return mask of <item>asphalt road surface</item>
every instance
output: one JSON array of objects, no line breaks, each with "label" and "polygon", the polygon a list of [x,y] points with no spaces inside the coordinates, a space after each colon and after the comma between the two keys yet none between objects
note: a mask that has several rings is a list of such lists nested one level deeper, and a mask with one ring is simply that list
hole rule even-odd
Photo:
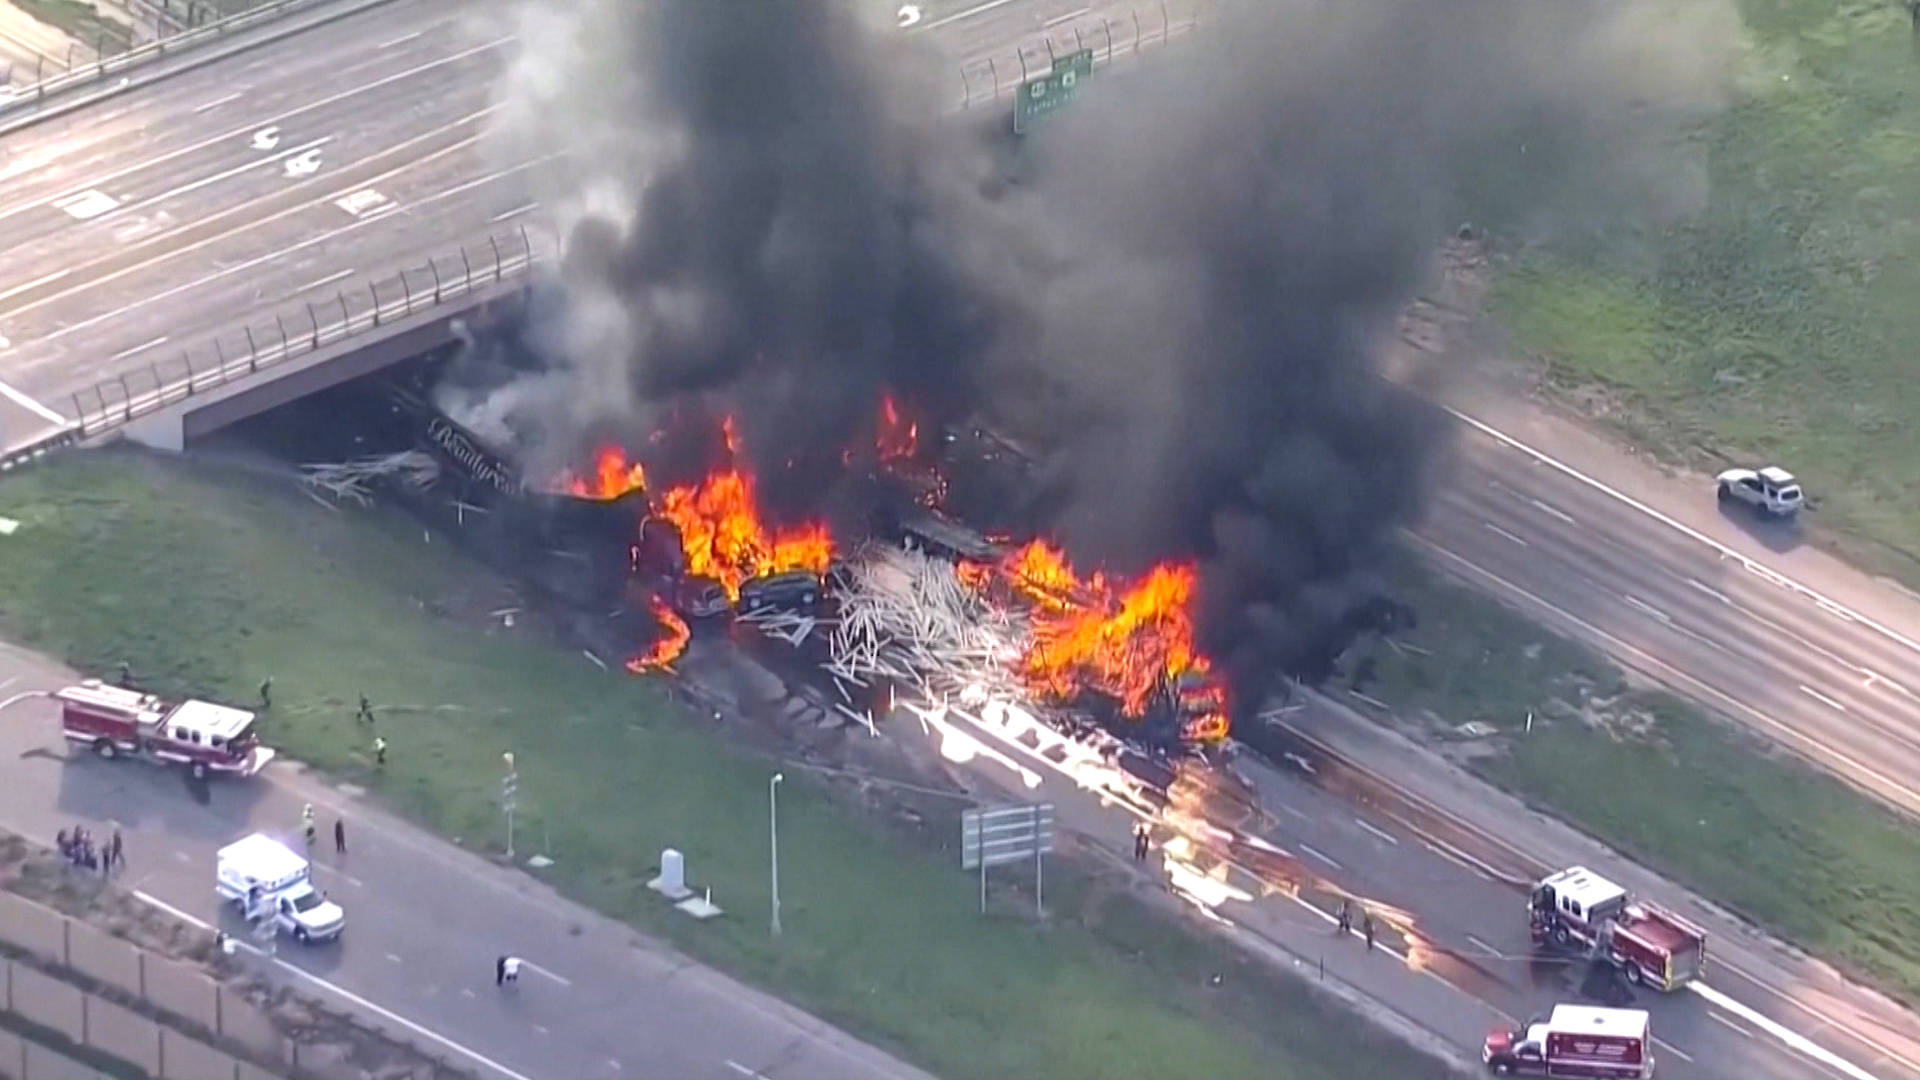
[{"label": "asphalt road surface", "polygon": [[1443,568],[1606,650],[1621,661],[1806,756],[1909,812],[1920,812],[1920,721],[1920,603],[1897,585],[1875,582],[1803,544],[1803,525],[1759,521],[1746,510],[1717,506],[1711,480],[1667,474],[1553,417],[1485,399],[1471,407],[1508,438],[1504,441],[1475,428],[1465,428],[1460,466],[1439,490],[1430,519],[1417,530],[1416,541]]},{"label": "asphalt road surface", "polygon": [[[1310,737],[1298,759],[1272,767],[1247,754],[1234,766],[1255,798],[1246,802],[1230,788],[1205,798],[1176,800],[1183,812],[1159,819],[1157,854],[1139,871],[1213,914],[1240,944],[1310,978],[1329,979],[1392,1011],[1386,1021],[1422,1042],[1438,1041],[1456,1059],[1472,1060],[1488,1028],[1543,1014],[1562,1001],[1641,1007],[1652,1013],[1663,1077],[1920,1080],[1920,1023],[1897,1005],[1848,985],[1831,970],[1778,948],[1733,918],[1628,864],[1600,846],[1332,703],[1316,699],[1287,710],[1283,722]],[[1634,989],[1613,973],[1563,961],[1532,959],[1526,928],[1526,884],[1552,870],[1581,863],[1681,910],[1709,930],[1709,969],[1703,986],[1667,995]],[[982,752],[966,770],[1004,785],[1008,800],[1053,802],[1059,825],[1092,838],[1113,861],[1125,863],[1134,813],[1093,796],[1031,749],[1035,737],[955,713],[941,713],[962,732],[1040,776],[1035,788]],[[1335,935],[1333,913],[1345,895],[1381,911],[1378,948]],[[1190,854],[1169,838],[1206,836],[1188,814],[1266,843],[1202,844]],[[1412,801],[1379,775],[1418,780]],[[887,729],[900,739],[920,739],[910,718]],[[1023,885],[1029,876],[1011,868],[1004,875]]]},{"label": "asphalt road surface", "polygon": [[[67,685],[74,676],[34,656],[0,645],[0,755],[8,762],[0,796],[0,826],[49,844],[56,830],[81,822],[102,836],[118,825],[126,836],[129,864],[119,882],[160,907],[248,939],[246,930],[212,893],[215,850],[251,831],[265,831],[300,849],[300,807],[311,801],[320,817],[315,879],[346,910],[348,926],[338,943],[302,947],[285,940],[267,973],[307,994],[370,1013],[384,1026],[404,1028],[485,1076],[512,1078],[674,1078],[732,1080],[759,1075],[778,1080],[930,1080],[913,1069],[766,995],[742,986],[636,935],[631,929],[562,900],[529,879],[433,838],[277,761],[255,781],[215,781],[196,790],[178,770],[67,753],[52,702],[15,696]],[[492,983],[494,958],[510,952],[528,961],[516,991],[502,994]],[[345,820],[349,854],[332,851],[332,824]]]},{"label": "asphalt road surface", "polygon": [[[339,290],[406,270],[427,281],[429,259],[542,225],[529,191],[534,162],[507,158],[484,138],[496,77],[515,44],[506,5],[409,0],[334,23],[14,133],[0,146],[0,409],[0,447],[20,445],[59,427],[83,409],[75,393],[180,357],[244,356],[249,326],[262,349],[277,345],[274,315],[297,328],[310,320],[305,304],[327,305]],[[1045,68],[1048,40],[1063,54],[1098,28],[1122,58],[1188,26],[1197,2],[1177,0],[1164,18],[1157,2],[1136,31],[1131,5],[1022,0],[1018,3],[926,4],[923,25],[899,32],[929,34],[950,57],[952,104],[1010,89],[1023,64]]]},{"label": "asphalt road surface", "polygon": [[[10,255],[0,266],[0,442],[11,443],[65,420],[73,391],[265,313],[327,295],[336,281],[396,271],[447,245],[539,218],[527,195],[525,164],[492,159],[479,139],[490,103],[486,84],[511,44],[504,28],[451,3],[417,0],[305,35],[13,135],[1,143],[0,246]],[[1920,628],[1920,606],[1795,545],[1794,534],[1716,512],[1710,491],[1666,478],[1564,428],[1490,404],[1474,412],[1554,457],[1551,463],[1473,432],[1418,538],[1440,562],[1909,808],[1920,808],[1920,736],[1910,719],[1912,693],[1920,693],[1920,650],[1902,628]],[[993,81],[1046,53],[1043,34],[1058,52],[1073,40],[1132,28],[1132,5],[1010,0],[924,4],[913,31],[935,35],[971,94],[989,57]],[[1151,42],[1153,5],[1143,5],[1145,39]],[[1656,514],[1621,498],[1630,490]]]}]

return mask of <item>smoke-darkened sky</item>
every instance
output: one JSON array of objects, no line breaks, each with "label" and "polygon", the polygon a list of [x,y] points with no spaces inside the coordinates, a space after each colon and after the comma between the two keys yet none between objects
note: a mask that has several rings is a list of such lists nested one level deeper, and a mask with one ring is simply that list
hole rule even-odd
[{"label": "smoke-darkened sky", "polygon": [[502,147],[511,153],[565,151],[542,203],[560,208],[570,232],[563,293],[528,335],[550,374],[495,400],[538,422],[546,452],[568,459],[594,431],[648,431],[664,408],[729,409],[740,415],[748,447],[789,509],[803,508],[889,387],[940,417],[980,410],[1049,437],[1044,510],[1078,559],[1126,568],[1171,555],[1203,560],[1209,642],[1254,695],[1265,671],[1298,665],[1367,594],[1381,547],[1419,514],[1447,446],[1428,409],[1374,377],[1397,315],[1430,275],[1437,242],[1467,218],[1502,230],[1577,229],[1624,236],[1703,200],[1704,171],[1681,136],[1721,99],[1740,28],[1728,0],[1231,0],[1157,58],[1097,71],[1082,97],[1013,151],[1003,115],[940,119],[952,64],[849,0],[580,0],[527,9],[523,55],[503,85]]}]

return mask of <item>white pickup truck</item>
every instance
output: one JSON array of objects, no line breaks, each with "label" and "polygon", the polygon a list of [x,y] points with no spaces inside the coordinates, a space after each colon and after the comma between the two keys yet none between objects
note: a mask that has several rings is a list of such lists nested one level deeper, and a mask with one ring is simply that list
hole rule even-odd
[{"label": "white pickup truck", "polygon": [[1716,476],[1718,499],[1723,503],[1740,503],[1770,517],[1789,518],[1801,511],[1805,501],[1803,491],[1795,477],[1777,465],[1756,470],[1740,468],[1726,470]]},{"label": "white pickup truck", "polygon": [[229,902],[251,923],[271,917],[277,930],[305,944],[338,938],[344,927],[344,911],[312,886],[310,863],[281,842],[256,832],[223,848],[217,853],[216,892]]}]

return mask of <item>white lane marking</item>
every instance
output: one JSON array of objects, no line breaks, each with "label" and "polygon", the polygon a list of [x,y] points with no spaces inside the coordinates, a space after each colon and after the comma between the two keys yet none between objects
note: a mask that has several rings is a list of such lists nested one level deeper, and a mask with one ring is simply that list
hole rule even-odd
[{"label": "white lane marking", "polygon": [[1294,816],[1303,820],[1307,819],[1308,815],[1288,804],[1282,803],[1275,803],[1280,809]]},{"label": "white lane marking", "polygon": [[1821,600],[1816,602],[1819,608],[1829,614],[1845,622],[1851,623],[1855,621],[1854,617],[1845,609],[1840,607],[1829,601]]},{"label": "white lane marking", "polygon": [[1802,683],[1798,688],[1804,693],[1818,701],[1836,710],[1844,713],[1848,711],[1844,704]]},{"label": "white lane marking", "polygon": [[52,201],[52,205],[78,220],[87,220],[101,215],[118,207],[120,203],[109,194],[93,188],[88,188],[63,196]]},{"label": "white lane marking", "polygon": [[0,381],[0,393],[19,406],[32,412],[51,423],[65,425],[70,423],[67,418],[44,405],[4,381]]},{"label": "white lane marking", "polygon": [[70,273],[70,269],[62,269],[51,272],[33,280],[0,292],[0,300],[4,300],[18,294],[63,278]]},{"label": "white lane marking", "polygon": [[397,964],[403,963],[403,959],[399,955],[392,953],[386,953],[386,958],[391,962]]},{"label": "white lane marking", "polygon": [[922,28],[925,31],[932,31],[951,24],[969,19],[1007,5],[1015,0],[986,0],[986,2],[925,24]]},{"label": "white lane marking", "polygon": [[1702,983],[1688,983],[1688,988],[1708,1001],[1745,1020],[1778,1039],[1790,1047],[1828,1066],[1853,1080],[1878,1080],[1873,1075],[1747,1006]]},{"label": "white lane marking", "polygon": [[[235,137],[249,134],[258,129],[258,120],[243,127],[231,129],[148,160],[133,163],[93,179],[84,187],[73,189],[51,198],[35,200],[0,211],[0,220],[47,205],[59,206],[62,201],[87,192],[90,188],[173,160]],[[407,70],[307,103],[280,115],[268,118],[269,122],[282,122],[378,88],[415,76],[480,53],[492,50],[517,40],[510,36],[496,39]]]},{"label": "white lane marking", "polygon": [[1724,604],[1731,606],[1733,602],[1728,596],[1693,578],[1689,577],[1687,581],[1689,586],[1715,599]]},{"label": "white lane marking", "polygon": [[1090,13],[1091,7],[1084,6],[1045,21],[1042,25],[1044,29],[1051,29],[1057,26],[1079,18]]},{"label": "white lane marking", "polygon": [[1670,684],[1684,684],[1700,697],[1714,699],[1733,712],[1749,717],[1804,747],[1804,752],[1816,759],[1825,758],[1899,794],[1909,807],[1920,807],[1920,792],[1778,719],[1756,709],[1529,591],[1443,547],[1415,534],[1408,533],[1415,542],[1538,607],[1620,652],[1637,657],[1643,665],[1666,673],[1664,679]]},{"label": "white lane marking", "polygon": [[1752,1032],[1710,1008],[1707,1014],[1709,1018],[1727,1027],[1743,1037],[1752,1038]]},{"label": "white lane marking", "polygon": [[356,272],[349,268],[305,284],[293,291],[297,293],[325,286],[352,276]]},{"label": "white lane marking", "polygon": [[150,197],[136,199],[133,203],[123,204],[123,209],[143,207],[177,197],[276,162],[292,158],[303,153],[318,157],[320,148],[333,141],[333,136],[326,136],[307,143],[286,149],[267,157],[257,159],[242,165],[192,181]]},{"label": "white lane marking", "polygon": [[357,218],[370,217],[393,209],[393,204],[388,198],[377,190],[372,188],[364,188],[334,200],[334,205]]},{"label": "white lane marking", "polygon": [[1364,830],[1392,845],[1396,845],[1400,842],[1392,835],[1360,818],[1354,818],[1355,823]]},{"label": "white lane marking", "polygon": [[1343,869],[1342,864],[1327,855],[1304,843],[1296,845],[1305,853],[1325,863],[1336,870]]},{"label": "white lane marking", "polygon": [[1839,603],[1808,587],[1792,581],[1746,556],[1638,500],[1574,469],[1477,419],[1452,407],[1442,405],[1449,414],[1495,440],[1529,455],[1535,460],[1619,501],[1719,553],[1722,558],[1738,560],[1748,569],[1817,602],[1824,601],[1861,624],[1919,654],[1920,643]]},{"label": "white lane marking", "polygon": [[740,1076],[746,1077],[750,1080],[767,1080],[762,1074],[750,1068],[728,1058],[725,1064]]},{"label": "white lane marking", "polygon": [[1630,594],[1623,594],[1625,601],[1630,605],[1666,624],[1672,624],[1673,620],[1667,613]]},{"label": "white lane marking", "polygon": [[375,47],[379,50],[383,50],[415,40],[423,36],[424,31],[417,31],[380,43]]},{"label": "white lane marking", "polygon": [[522,966],[555,982],[568,987],[573,985],[570,980],[529,960],[521,958]]},{"label": "white lane marking", "polygon": [[245,96],[244,92],[237,91],[195,107],[192,111],[196,114],[207,112],[222,105],[236,101]]},{"label": "white lane marking", "polygon": [[923,9],[917,4],[904,4],[897,11],[898,27],[903,29],[910,28],[920,22],[923,18]]},{"label": "white lane marking", "polygon": [[1576,524],[1575,520],[1569,515],[1537,498],[1530,498],[1529,501],[1533,506],[1568,525]]},{"label": "white lane marking", "polygon": [[489,221],[497,223],[533,210],[539,206],[537,202],[531,202],[492,216]]},{"label": "white lane marking", "polygon": [[1656,1036],[1653,1041],[1659,1047],[1668,1053],[1690,1063],[1695,1060],[1692,1056],[1682,1051],[1676,1046]]},{"label": "white lane marking", "polygon": [[[270,960],[284,970],[323,988],[354,1004],[435,1042],[489,1068],[513,1080],[533,1080],[528,1077],[463,1045],[274,955]],[[132,895],[146,903],[201,929],[212,931],[217,929],[214,925],[143,891],[135,890]],[[244,942],[231,939],[237,947],[259,956],[263,955],[260,950]]]},{"label": "white lane marking", "polygon": [[1492,957],[1496,959],[1505,959],[1504,954],[1499,950],[1490,944],[1473,935],[1467,934],[1467,940],[1483,950]]},{"label": "white lane marking", "polygon": [[277,147],[280,141],[280,130],[278,125],[269,125],[253,132],[249,144],[251,148],[262,151],[269,151]]},{"label": "white lane marking", "polygon": [[[16,309],[15,314],[74,294],[286,217],[310,210],[339,196],[329,194],[258,219],[248,221],[189,245],[170,249],[92,280],[87,284],[63,291]],[[331,239],[360,226],[380,219],[373,217],[221,270],[195,281],[157,293],[119,309],[68,325],[43,336],[42,341],[52,341],[159,300],[165,299],[192,288]],[[410,160],[372,179],[384,180],[474,145],[483,137],[476,134],[441,149]],[[550,159],[551,154],[524,164],[490,174],[418,201],[416,207],[529,168]],[[426,135],[408,142],[422,141]]]},{"label": "white lane marking", "polygon": [[311,175],[319,170],[322,164],[322,148],[315,146],[306,149],[297,155],[285,159],[284,176],[295,179]]},{"label": "white lane marking", "polygon": [[1521,546],[1530,546],[1526,540],[1490,522],[1483,522],[1485,528]]},{"label": "white lane marking", "polygon": [[1871,688],[1876,685],[1883,685],[1903,696],[1910,699],[1914,697],[1914,693],[1898,682],[1869,669],[1861,668],[1865,676],[1864,686]]},{"label": "white lane marking", "polygon": [[110,361],[115,361],[126,358],[143,351],[159,346],[169,340],[165,334],[148,342],[119,351],[110,357]]}]

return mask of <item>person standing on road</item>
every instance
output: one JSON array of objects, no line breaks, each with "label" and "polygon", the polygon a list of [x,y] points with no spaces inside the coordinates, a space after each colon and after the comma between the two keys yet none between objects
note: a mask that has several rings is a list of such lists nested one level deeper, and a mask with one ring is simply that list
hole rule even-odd
[{"label": "person standing on road", "polygon": [[108,846],[108,864],[124,866],[125,862],[124,858],[122,834],[119,828],[115,828]]},{"label": "person standing on road", "polygon": [[1375,925],[1370,913],[1363,916],[1363,930],[1367,951],[1372,951],[1375,944]]},{"label": "person standing on road", "polygon": [[373,743],[376,767],[384,767],[386,760],[387,740],[377,735]]},{"label": "person standing on road", "polygon": [[344,855],[347,851],[345,831],[343,819],[336,818],[333,831],[336,853]]},{"label": "person standing on road", "polygon": [[509,957],[503,954],[498,957],[496,961],[496,987],[504,985]]},{"label": "person standing on road", "polygon": [[1351,933],[1352,925],[1352,913],[1350,900],[1343,899],[1337,914],[1337,933],[1343,937]]},{"label": "person standing on road", "polygon": [[118,685],[122,688],[133,688],[133,676],[129,662],[122,661],[118,666]]},{"label": "person standing on road", "polygon": [[375,723],[375,716],[369,698],[361,692],[358,702],[358,711],[356,717],[358,721],[370,724]]},{"label": "person standing on road", "polygon": [[260,709],[265,710],[271,709],[271,692],[273,679],[270,675],[263,679],[259,686]]},{"label": "person standing on road", "polygon": [[316,825],[315,812],[311,803],[306,803],[303,808],[302,814],[303,828],[306,842],[309,848],[313,845],[316,835]]},{"label": "person standing on road", "polygon": [[521,964],[521,960],[515,956],[509,955],[502,960],[502,977],[506,985],[516,985]]}]

